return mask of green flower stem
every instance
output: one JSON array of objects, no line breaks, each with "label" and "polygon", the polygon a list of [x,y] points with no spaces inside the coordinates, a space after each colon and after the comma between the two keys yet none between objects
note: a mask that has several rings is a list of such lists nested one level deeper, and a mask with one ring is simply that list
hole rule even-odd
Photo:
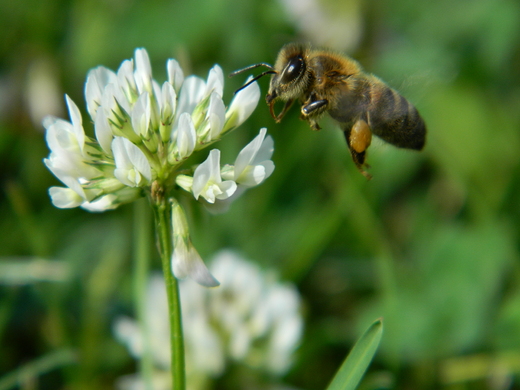
[{"label": "green flower stem", "polygon": [[134,262],[134,270],[133,285],[135,308],[143,339],[143,349],[141,358],[139,361],[139,368],[146,390],[152,390],[153,386],[152,382],[153,366],[150,336],[150,331],[146,305],[147,286],[149,279],[149,269],[152,244],[151,239],[150,228],[151,224],[150,211],[144,199],[142,199],[134,203],[134,222],[133,226],[134,234],[133,246]]},{"label": "green flower stem", "polygon": [[172,386],[172,390],[185,390],[185,375],[184,344],[181,317],[181,310],[179,288],[177,279],[173,275],[171,267],[172,246],[171,207],[170,201],[161,196],[153,203],[155,215],[155,220],[159,243],[160,253],[167,292],[170,326],[171,356]]}]

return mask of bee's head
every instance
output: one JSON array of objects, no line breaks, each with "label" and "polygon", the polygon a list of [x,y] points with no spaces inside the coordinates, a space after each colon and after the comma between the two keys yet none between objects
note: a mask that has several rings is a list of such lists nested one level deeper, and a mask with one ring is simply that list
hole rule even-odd
[{"label": "bee's head", "polygon": [[308,47],[300,44],[291,43],[284,46],[279,53],[274,67],[266,63],[255,64],[231,73],[230,77],[261,66],[267,67],[269,69],[250,80],[239,89],[235,93],[248,86],[255,81],[268,74],[272,74],[268,93],[266,96],[266,102],[269,105],[274,118],[273,109],[275,101],[279,99],[285,101],[293,100],[299,97],[305,90],[307,86],[309,78],[309,74],[306,62]]},{"label": "bee's head", "polygon": [[274,69],[274,73],[271,79],[268,93],[266,97],[267,104],[270,104],[277,99],[285,101],[296,99],[303,93],[307,86],[309,77],[307,61],[307,47],[300,44],[291,43],[284,46],[279,52]]}]

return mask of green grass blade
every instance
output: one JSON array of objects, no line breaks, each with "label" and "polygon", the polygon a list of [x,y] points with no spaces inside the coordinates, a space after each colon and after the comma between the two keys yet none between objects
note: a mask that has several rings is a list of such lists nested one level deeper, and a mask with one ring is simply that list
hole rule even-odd
[{"label": "green grass blade", "polygon": [[25,383],[37,383],[36,380],[38,377],[51,371],[65,366],[77,363],[77,358],[76,354],[73,350],[66,348],[51,352],[24,365],[9,373],[0,379],[0,390],[8,390],[21,387],[23,388]]},{"label": "green grass blade", "polygon": [[345,360],[326,390],[352,390],[356,389],[371,361],[379,345],[382,336],[383,328],[382,320],[379,319],[373,323],[356,343]]}]

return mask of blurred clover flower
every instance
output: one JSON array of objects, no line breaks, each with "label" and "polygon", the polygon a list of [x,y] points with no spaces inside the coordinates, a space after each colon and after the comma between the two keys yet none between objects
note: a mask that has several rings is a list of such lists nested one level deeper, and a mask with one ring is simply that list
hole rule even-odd
[{"label": "blurred clover flower", "polygon": [[339,51],[352,52],[359,46],[362,37],[364,24],[363,15],[363,2],[360,0],[346,0],[339,2],[332,2],[324,0],[279,0],[287,15],[294,24],[300,35],[303,35],[308,41],[320,46],[328,47]]},{"label": "blurred clover flower", "polygon": [[66,99],[70,121],[52,117],[45,118],[46,140],[51,152],[44,162],[49,169],[66,187],[51,187],[49,191],[53,204],[60,208],[82,207],[87,210],[101,212],[148,195],[153,205],[167,200],[171,205],[174,250],[172,258],[172,270],[177,277],[190,276],[204,286],[215,286],[219,283],[210,275],[191,242],[184,212],[175,199],[176,185],[204,204],[212,212],[222,212],[247,188],[260,184],[272,173],[274,166],[272,162],[273,144],[271,137],[266,137],[266,129],[261,129],[259,135],[239,153],[234,165],[220,166],[220,150],[212,149],[207,159],[197,167],[180,167],[192,154],[212,144],[245,121],[256,107],[260,95],[259,86],[255,83],[237,93],[227,109],[222,100],[224,81],[222,69],[216,64],[210,71],[206,81],[196,76],[185,77],[180,65],[173,58],[167,61],[168,80],[161,85],[153,79],[150,61],[146,49],[136,49],[134,59],[124,61],[116,72],[101,66],[89,71],[85,87],[87,109],[94,126],[95,138],[86,135],[80,110],[67,95]]},{"label": "blurred clover flower", "polygon": [[[287,283],[281,284],[272,272],[262,272],[258,266],[230,251],[221,251],[214,258],[210,266],[212,273],[218,276],[222,283],[219,289],[202,289],[189,280],[181,283],[182,312],[185,332],[187,373],[191,389],[205,389],[209,380],[222,374],[226,365],[231,362],[243,364],[274,376],[281,376],[290,368],[294,352],[302,335],[303,323],[300,313],[300,297],[294,285]],[[168,345],[167,309],[164,279],[157,274],[150,278],[146,300],[149,342],[154,368],[152,380],[154,389],[170,389],[168,368],[170,358]],[[124,317],[117,320],[114,326],[115,335],[126,345],[135,358],[141,358],[144,346],[143,333],[138,324],[130,318]],[[145,389],[142,379],[134,374],[120,379],[118,389]]]}]

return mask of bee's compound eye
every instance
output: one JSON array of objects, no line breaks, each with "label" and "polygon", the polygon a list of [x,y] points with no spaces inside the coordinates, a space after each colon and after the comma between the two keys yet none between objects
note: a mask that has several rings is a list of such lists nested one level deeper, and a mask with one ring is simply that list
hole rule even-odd
[{"label": "bee's compound eye", "polygon": [[291,59],[288,63],[283,72],[281,79],[281,83],[288,83],[296,79],[303,72],[304,66],[303,58],[300,55]]}]

